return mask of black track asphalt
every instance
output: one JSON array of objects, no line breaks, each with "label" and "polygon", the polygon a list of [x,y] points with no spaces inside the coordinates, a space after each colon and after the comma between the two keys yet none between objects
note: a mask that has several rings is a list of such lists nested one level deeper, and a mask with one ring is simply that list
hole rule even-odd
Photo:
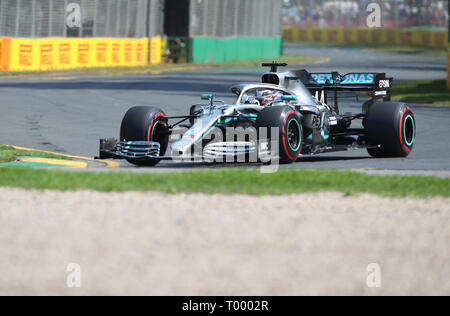
[{"label": "black track asphalt", "polygon": [[[254,68],[220,69],[156,75],[132,75],[116,77],[81,76],[29,76],[0,78],[0,143],[92,157],[98,154],[98,138],[111,137],[118,137],[120,122],[127,109],[134,105],[152,105],[160,107],[169,115],[178,115],[187,113],[190,105],[199,102],[200,93],[214,93],[218,97],[229,101],[234,100],[228,90],[231,84],[236,82],[259,81],[262,69]],[[366,168],[382,170],[417,170],[450,171],[450,147],[448,139],[450,132],[450,107],[435,107],[419,105],[411,105],[415,112],[417,123],[417,139],[412,153],[407,159],[373,159],[363,150],[336,153],[304,158],[289,167],[298,168]],[[321,45],[303,45],[293,44],[284,46],[285,54],[315,55],[330,58],[330,63],[300,66],[311,71],[368,72],[385,72],[399,81],[446,78],[446,57],[400,54],[375,53],[365,49],[353,48],[343,48]],[[342,112],[360,112],[360,104],[350,100],[342,106]],[[165,169],[178,168],[175,164],[167,162],[159,166]],[[204,164],[186,165],[196,168],[203,168]],[[124,166],[132,167],[125,162]]]}]

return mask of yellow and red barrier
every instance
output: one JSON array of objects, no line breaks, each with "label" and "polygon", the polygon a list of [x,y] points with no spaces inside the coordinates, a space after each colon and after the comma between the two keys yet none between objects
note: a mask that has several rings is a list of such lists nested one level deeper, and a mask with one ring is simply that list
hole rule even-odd
[{"label": "yellow and red barrier", "polygon": [[143,66],[149,64],[156,64],[162,62],[162,49],[164,41],[161,37],[151,38],[152,39],[144,38],[140,39],[120,38],[53,38],[37,39],[15,38],[0,38],[0,65],[2,71],[39,71],[65,69],[80,68],[108,67],[122,66]]},{"label": "yellow and red barrier", "polygon": [[448,32],[444,31],[419,30],[392,28],[327,28],[305,27],[283,27],[283,37],[286,42],[310,42],[323,43],[346,44],[401,45],[424,46],[429,47],[448,48]]},{"label": "yellow and red barrier", "polygon": [[155,37],[150,39],[150,63],[153,64],[157,64],[162,62],[163,50],[163,46],[164,48],[163,42],[166,42],[160,37]]}]

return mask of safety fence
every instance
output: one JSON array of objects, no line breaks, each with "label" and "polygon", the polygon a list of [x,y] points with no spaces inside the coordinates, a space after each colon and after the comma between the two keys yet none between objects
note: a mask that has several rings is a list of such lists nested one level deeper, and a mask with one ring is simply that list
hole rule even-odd
[{"label": "safety fence", "polygon": [[[114,38],[59,38],[37,39],[13,38],[4,38],[0,39],[0,49],[1,71],[35,71],[80,68],[106,67],[125,66],[142,66],[150,63],[155,64],[161,62],[163,46],[163,39],[159,37],[152,38],[134,39],[128,38],[124,39]],[[151,49],[149,62],[149,46]]]},{"label": "safety fence", "polygon": [[275,59],[281,56],[282,48],[281,23],[281,0],[0,0],[0,58],[2,71],[19,71],[121,66],[133,66],[158,63],[168,58],[174,62],[183,61],[198,63],[224,63],[242,60],[263,59]]},{"label": "safety fence", "polygon": [[0,0],[0,71],[27,71],[80,68],[127,66],[135,66],[160,63],[162,59],[164,44],[163,34],[164,12],[164,1],[160,0]]},{"label": "safety fence", "polygon": [[215,37],[219,38],[230,37],[273,37],[280,36],[281,32],[281,5],[282,1],[278,0],[193,0],[190,4],[190,37]]},{"label": "safety fence", "polygon": [[161,0],[0,0],[0,36],[23,38],[66,37],[106,37],[129,38],[140,38],[150,36],[159,36],[163,34],[163,6]]},{"label": "safety fence", "polygon": [[440,31],[400,28],[325,28],[303,27],[283,27],[283,37],[286,42],[301,42],[347,44],[390,45],[397,45],[420,46],[442,48],[448,47],[448,32],[444,31]]}]

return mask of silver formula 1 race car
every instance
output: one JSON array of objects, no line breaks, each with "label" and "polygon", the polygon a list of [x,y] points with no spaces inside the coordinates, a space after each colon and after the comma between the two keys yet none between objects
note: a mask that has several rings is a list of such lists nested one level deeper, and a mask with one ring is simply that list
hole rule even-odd
[{"label": "silver formula 1 race car", "polygon": [[[100,139],[100,159],[122,159],[139,166],[155,166],[160,160],[230,162],[267,162],[275,160],[285,164],[295,162],[300,156],[363,148],[373,157],[407,157],[412,150],[416,135],[416,123],[412,109],[404,103],[390,102],[392,80],[383,73],[351,73],[343,76],[336,72],[328,73],[310,73],[305,70],[278,72],[278,68],[288,65],[273,62],[262,65],[271,68],[270,72],[263,74],[261,83],[246,83],[232,85],[231,92],[237,96],[235,104],[226,104],[209,94],[201,95],[206,104],[192,105],[189,115],[169,117],[160,109],[149,106],[132,107],[123,118],[120,131],[120,140],[110,139]],[[343,91],[364,92],[370,96],[369,101],[363,103],[361,113],[339,113],[338,93]],[[354,120],[362,120],[359,128],[350,127]],[[334,104],[327,104],[332,95]]]}]

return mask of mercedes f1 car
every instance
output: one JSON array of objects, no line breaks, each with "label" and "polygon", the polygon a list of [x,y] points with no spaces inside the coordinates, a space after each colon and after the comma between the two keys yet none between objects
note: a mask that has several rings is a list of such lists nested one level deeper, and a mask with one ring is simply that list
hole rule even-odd
[{"label": "mercedes f1 car", "polygon": [[[160,108],[148,106],[137,106],[130,109],[123,119],[120,130],[120,140],[110,139],[100,139],[100,159],[122,159],[139,166],[154,166],[162,160],[196,160],[222,162],[226,161],[267,162],[275,159],[281,163],[293,163],[301,156],[363,148],[373,157],[407,157],[413,148],[416,135],[416,123],[413,111],[407,104],[390,101],[393,78],[387,78],[384,73],[353,73],[342,75],[336,72],[328,73],[310,73],[305,70],[279,72],[278,68],[288,65],[274,62],[262,65],[271,69],[262,76],[262,82],[231,85],[231,91],[236,97],[235,103],[229,104],[216,100],[212,94],[201,95],[205,103],[191,106],[189,115],[168,117]],[[363,104],[360,113],[340,113],[337,94],[342,91],[365,92],[371,98]],[[359,119],[362,124],[352,128],[352,123]],[[331,96],[334,102],[328,104]]]}]

